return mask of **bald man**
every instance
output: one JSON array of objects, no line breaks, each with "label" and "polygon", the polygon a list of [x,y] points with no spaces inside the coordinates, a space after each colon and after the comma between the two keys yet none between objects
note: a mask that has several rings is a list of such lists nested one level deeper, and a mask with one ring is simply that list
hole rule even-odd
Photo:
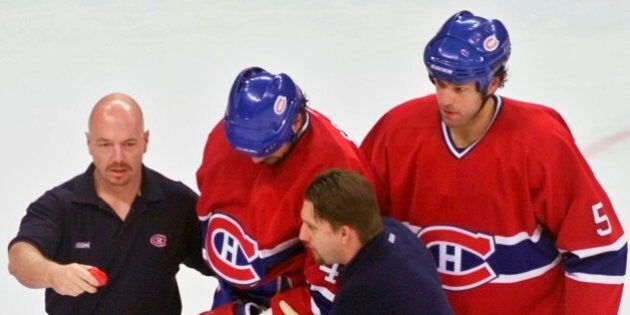
[{"label": "bald man", "polygon": [[86,172],[47,192],[29,206],[21,222],[18,234],[9,245],[9,271],[25,286],[31,288],[46,288],[46,312],[52,314],[181,314],[181,303],[175,276],[181,262],[206,274],[210,274],[201,257],[201,241],[199,224],[194,211],[198,195],[180,182],[173,181],[143,165],[142,160],[148,144],[149,132],[144,129],[143,115],[138,103],[126,94],[114,93],[101,98],[93,108],[89,120],[89,129],[86,135],[88,148],[93,161]]}]

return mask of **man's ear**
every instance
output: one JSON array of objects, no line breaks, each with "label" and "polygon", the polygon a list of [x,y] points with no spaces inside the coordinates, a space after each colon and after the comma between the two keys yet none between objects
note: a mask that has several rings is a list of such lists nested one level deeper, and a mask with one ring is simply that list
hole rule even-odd
[{"label": "man's ear", "polygon": [[298,132],[302,127],[304,123],[304,115],[301,111],[299,112],[298,112],[293,121],[292,125],[292,129],[294,133],[298,133]]},{"label": "man's ear", "polygon": [[354,233],[354,231],[350,226],[346,225],[342,225],[339,229],[339,234],[341,238],[342,244],[349,244],[351,240],[355,237],[356,233]]},{"label": "man's ear", "polygon": [[496,76],[493,76],[490,80],[487,91],[486,96],[493,95],[499,87],[500,83],[500,78]]},{"label": "man's ear", "polygon": [[144,152],[145,154],[148,148],[149,138],[150,133],[149,130],[147,130],[143,133],[144,145]]},{"label": "man's ear", "polygon": [[90,136],[89,132],[86,131],[85,133],[86,141],[86,146],[87,144],[89,154],[92,155],[92,148],[90,144],[91,144]]}]

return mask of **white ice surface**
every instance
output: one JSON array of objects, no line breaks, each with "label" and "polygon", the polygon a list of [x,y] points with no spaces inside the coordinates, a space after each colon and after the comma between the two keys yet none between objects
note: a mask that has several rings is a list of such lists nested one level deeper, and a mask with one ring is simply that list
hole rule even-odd
[{"label": "white ice surface", "polygon": [[[630,1],[561,0],[557,1],[396,1],[354,0],[289,1],[271,0],[254,1],[234,0],[198,1],[139,0],[135,1],[60,1],[0,0],[0,208],[4,216],[0,224],[0,243],[6,245],[15,234],[27,205],[48,189],[85,170],[90,160],[84,138],[90,108],[102,95],[119,90],[136,98],[143,108],[152,139],[144,163],[196,189],[194,173],[199,165],[207,133],[223,114],[230,84],[241,69],[255,65],[292,75],[308,95],[312,106],[326,114],[359,143],[376,120],[395,104],[432,91],[421,61],[422,48],[447,17],[464,8],[477,14],[501,19],[510,31],[513,46],[509,80],[501,95],[553,106],[565,117],[599,180],[606,189],[626,229],[630,229],[630,169],[628,165],[630,154]],[[43,314],[43,290],[26,289],[5,271],[0,272],[0,314]],[[209,306],[213,282],[184,267],[179,275],[185,314],[196,314]],[[621,312],[630,313],[630,295],[625,292]],[[6,249],[0,256],[0,266],[7,266]]]}]

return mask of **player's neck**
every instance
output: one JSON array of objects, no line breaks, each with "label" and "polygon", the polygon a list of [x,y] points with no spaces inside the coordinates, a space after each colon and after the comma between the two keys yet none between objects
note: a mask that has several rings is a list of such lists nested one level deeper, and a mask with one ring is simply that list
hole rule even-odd
[{"label": "player's neck", "polygon": [[465,148],[477,141],[484,135],[492,121],[495,112],[496,104],[494,97],[490,96],[485,102],[481,109],[469,122],[464,125],[456,127],[449,127],[449,132],[455,146],[459,148]]}]

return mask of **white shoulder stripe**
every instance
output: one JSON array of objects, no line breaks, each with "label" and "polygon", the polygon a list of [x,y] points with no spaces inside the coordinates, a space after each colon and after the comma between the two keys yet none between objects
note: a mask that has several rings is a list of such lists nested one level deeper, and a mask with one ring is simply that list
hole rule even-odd
[{"label": "white shoulder stripe", "polygon": [[[571,253],[577,256],[582,259],[588,257],[594,256],[602,253],[618,251],[626,245],[627,245],[627,240],[625,239],[625,235],[621,235],[618,240],[611,244],[603,246],[573,251]],[[565,253],[568,251],[565,249],[559,249],[561,253]]]},{"label": "white shoulder stripe", "polygon": [[580,282],[598,283],[607,284],[623,284],[625,280],[625,276],[615,276],[597,275],[582,273],[564,273],[567,277]]},{"label": "white shoulder stripe", "polygon": [[272,256],[278,253],[283,251],[299,242],[299,238],[293,238],[281,243],[275,247],[271,249],[269,249],[259,250],[259,257],[264,259],[265,258]]}]

